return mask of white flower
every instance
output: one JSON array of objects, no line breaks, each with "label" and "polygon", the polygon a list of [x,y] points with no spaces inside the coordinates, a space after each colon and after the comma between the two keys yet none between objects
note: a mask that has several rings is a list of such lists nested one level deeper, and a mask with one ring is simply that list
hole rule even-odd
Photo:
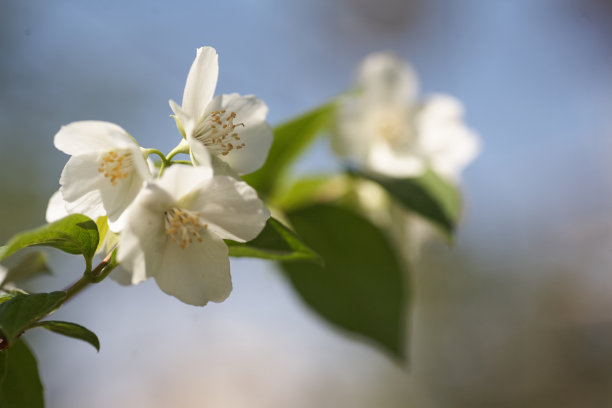
[{"label": "white flower", "polygon": [[393,177],[415,177],[421,175],[429,166],[440,175],[451,180],[457,180],[461,171],[478,154],[479,146],[477,136],[463,124],[463,110],[459,101],[447,95],[435,95],[420,103],[416,99],[418,85],[414,72],[408,64],[391,53],[377,53],[367,57],[359,68],[357,84],[361,91],[357,96],[347,97],[338,114],[334,148],[338,154],[370,170]]},{"label": "white flower", "polygon": [[213,47],[202,47],[197,50],[197,54],[188,74],[181,107],[170,99],[170,105],[183,128],[192,153],[197,162],[209,161],[202,157],[207,153],[202,149],[196,149],[196,145],[204,145],[208,153],[218,157],[231,166],[233,170],[242,175],[253,172],[263,165],[273,138],[272,130],[265,120],[268,109],[264,102],[252,95],[242,96],[235,93],[231,94],[219,95],[213,98],[218,76],[218,55]]},{"label": "white flower", "polygon": [[[255,238],[263,228],[270,213],[250,186],[229,176],[213,176],[211,167],[175,165],[165,171],[161,179],[148,183],[129,210],[127,222],[119,241],[118,260],[128,275],[128,283],[136,284],[150,277],[154,277],[159,287],[165,292],[188,304],[205,305],[208,301],[221,302],[228,296],[232,288],[229,270],[228,248],[223,239],[229,239],[244,242]],[[126,275],[117,279],[125,282]]]},{"label": "white flower", "polygon": [[66,209],[66,203],[63,198],[60,191],[58,190],[50,197],[47,208],[46,213],[46,222],[50,223],[54,222],[69,215],[68,211]]},{"label": "white flower", "polygon": [[[88,216],[94,220],[101,216],[108,215],[109,225],[116,230],[122,229],[120,217],[135,198],[149,176],[147,164],[137,143],[127,132],[117,125],[108,122],[96,121],[82,121],[63,126],[55,136],[54,143],[58,149],[72,156],[64,167],[60,179],[60,191],[65,204],[65,212],[70,213],[80,213]],[[59,205],[57,197],[55,206]]]}]

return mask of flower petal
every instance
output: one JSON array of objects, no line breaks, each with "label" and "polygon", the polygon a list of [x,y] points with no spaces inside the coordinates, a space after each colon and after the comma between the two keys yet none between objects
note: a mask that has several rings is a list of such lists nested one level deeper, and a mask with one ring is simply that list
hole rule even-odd
[{"label": "flower petal", "polygon": [[49,223],[56,221],[67,216],[66,203],[63,198],[60,190],[58,190],[50,198],[46,212],[46,221]]},{"label": "flower petal", "polygon": [[191,136],[191,133],[187,133],[186,140],[189,146],[190,154],[192,161],[196,166],[203,167],[211,167],[211,155],[207,148],[201,143]]},{"label": "flower petal", "polygon": [[358,70],[357,83],[364,91],[363,97],[375,101],[383,103],[409,103],[415,99],[418,91],[418,82],[415,74],[411,66],[396,55],[390,52],[378,52],[370,55],[363,60]]},{"label": "flower petal", "polygon": [[[111,225],[117,220],[135,198],[142,187],[145,180],[143,173],[148,176],[148,169],[138,147],[133,147],[121,153],[130,153],[132,165],[127,173],[127,177],[119,179],[113,184],[99,169],[101,159],[103,152],[88,153],[71,157],[64,168],[60,177],[61,191],[64,199],[67,203],[66,207],[69,212],[82,213],[92,218],[107,214]],[[100,205],[103,206],[104,211],[100,213]],[[118,226],[113,226],[113,230],[117,231]]]},{"label": "flower petal", "polygon": [[188,304],[202,306],[210,301],[221,302],[228,297],[232,289],[228,252],[228,248],[221,238],[205,230],[201,235],[202,242],[195,241],[184,248],[169,240],[164,247],[160,265],[155,277],[158,286],[165,292]]},{"label": "flower petal", "polygon": [[256,191],[245,182],[236,180],[229,176],[215,176],[206,190],[199,194],[195,201],[189,204],[189,209],[199,212],[201,220],[208,224],[208,229],[225,239],[230,239],[242,242],[248,241],[256,237],[261,231],[270,215],[268,210],[258,197]]},{"label": "flower petal", "polygon": [[[117,257],[120,264],[131,274],[130,283],[135,284],[145,280],[156,273],[160,265],[164,247],[168,241],[164,225],[163,212],[173,204],[174,200],[169,194],[154,183],[148,183],[136,199],[131,207],[125,227],[120,236]],[[125,280],[119,277],[120,282]]]},{"label": "flower petal", "polygon": [[412,152],[405,152],[399,153],[395,151],[386,143],[375,143],[372,147],[368,155],[367,166],[371,169],[379,173],[392,177],[415,177],[424,173],[426,169],[425,163],[423,159]]},{"label": "flower petal", "polygon": [[183,111],[195,119],[201,117],[206,107],[211,100],[215,90],[218,77],[218,56],[216,50],[211,47],[203,47],[198,48],[196,57],[190,69],[187,79],[183,95],[182,106]]},{"label": "flower petal", "polygon": [[82,121],[71,123],[62,127],[54,138],[54,144],[56,148],[70,155],[76,155],[111,150],[117,148],[124,148],[137,146],[135,140],[123,129],[119,126],[110,122],[96,121]]},{"label": "flower petal", "polygon": [[434,95],[428,99],[418,116],[418,129],[420,136],[420,148],[429,159],[434,170],[440,174],[452,180],[457,180],[464,167],[475,158],[479,151],[479,141],[477,135],[466,126],[463,121],[463,107],[459,101],[452,97],[445,95]]},{"label": "flower petal", "polygon": [[244,143],[243,148],[231,150],[227,155],[218,157],[226,162],[237,172],[241,175],[250,173],[260,168],[264,163],[273,140],[273,130],[265,121],[268,111],[268,107],[264,102],[253,95],[241,96],[237,93],[217,95],[205,112],[225,110],[237,114],[233,124],[241,123],[245,126],[236,126],[235,131],[240,139],[237,143]]},{"label": "flower petal", "polygon": [[163,174],[162,178],[157,181],[157,185],[162,188],[177,202],[186,196],[191,197],[198,194],[211,182],[213,177],[212,168],[209,166],[196,166],[174,165],[166,170]]},{"label": "flower petal", "polygon": [[60,177],[61,193],[66,203],[66,210],[70,213],[79,213],[84,214],[93,219],[106,214],[99,191],[101,186],[109,182],[98,170],[98,153],[89,153],[70,158],[64,168]]}]

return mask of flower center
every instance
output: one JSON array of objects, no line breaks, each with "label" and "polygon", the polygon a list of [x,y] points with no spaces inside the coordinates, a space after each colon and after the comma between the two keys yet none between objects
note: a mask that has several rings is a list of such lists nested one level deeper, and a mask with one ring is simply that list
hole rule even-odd
[{"label": "flower center", "polygon": [[237,126],[244,126],[243,123],[234,124],[233,121],[236,117],[236,112],[228,112],[225,110],[211,112],[208,116],[205,116],[196,128],[194,133],[194,137],[206,146],[212,154],[218,155],[220,154],[225,156],[235,149],[242,149],[245,145],[238,135],[238,133],[234,131]]},{"label": "flower center", "polygon": [[385,140],[392,145],[398,144],[404,142],[403,138],[404,138],[406,131],[406,125],[403,119],[403,115],[399,112],[392,110],[385,110],[378,111],[375,118],[376,123],[375,128],[376,134],[381,138]]},{"label": "flower center", "polygon": [[107,177],[113,186],[117,185],[118,180],[126,179],[130,174],[129,170],[132,165],[132,158],[130,153],[128,152],[120,154],[115,151],[109,151],[103,155],[99,165],[98,172],[103,174],[106,179]]},{"label": "flower center", "polygon": [[172,241],[176,243],[183,249],[194,240],[202,242],[202,237],[200,236],[200,232],[207,229],[208,225],[200,223],[199,213],[174,207],[164,212],[165,222],[165,233],[171,237]]}]

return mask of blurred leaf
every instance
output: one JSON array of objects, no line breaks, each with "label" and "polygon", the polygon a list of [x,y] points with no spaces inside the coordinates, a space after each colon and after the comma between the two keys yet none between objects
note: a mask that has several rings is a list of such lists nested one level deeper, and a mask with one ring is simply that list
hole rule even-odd
[{"label": "blurred leaf", "polygon": [[80,214],[73,214],[55,222],[48,224],[37,229],[20,233],[14,236],[5,246],[0,248],[0,260],[5,259],[20,249],[31,246],[48,246],[56,248],[71,254],[83,254],[89,265],[94,255],[99,240],[99,236],[97,226],[92,220],[85,216]]},{"label": "blurred leaf", "polygon": [[[7,360],[8,352],[4,352],[3,353],[4,349],[0,349],[0,388],[1,390],[2,383],[6,375],[7,369],[7,365],[8,361]],[[2,344],[1,342],[0,345]]]},{"label": "blurred leaf", "polygon": [[0,383],[0,407],[5,408],[44,408],[43,388],[39,376],[36,358],[23,340],[19,340],[8,349],[0,352],[0,362],[5,359],[5,374],[4,378]]},{"label": "blurred leaf", "polygon": [[270,196],[276,187],[284,172],[315,139],[315,136],[326,128],[335,111],[335,103],[331,102],[292,120],[278,126],[274,130],[274,139],[265,164],[257,171],[242,178],[264,196]]},{"label": "blurred leaf", "polygon": [[273,205],[285,211],[297,210],[302,207],[318,203],[324,203],[333,201],[337,199],[347,192],[347,178],[343,175],[338,176],[318,175],[299,179],[293,183],[286,193],[281,196],[274,198]]},{"label": "blurred leaf", "polygon": [[421,215],[436,225],[450,240],[458,221],[461,209],[461,197],[456,187],[441,178],[432,171],[426,172],[423,176],[416,178],[392,178],[376,174],[362,172],[357,170],[350,170],[351,173],[378,183],[395,199],[407,209]]},{"label": "blurred leaf", "polygon": [[304,244],[296,234],[277,220],[273,218],[269,218],[262,232],[254,239],[246,243],[240,243],[226,239],[229,249],[229,255],[235,257],[250,257],[275,260],[288,261],[294,261],[299,260],[320,262],[320,256]]},{"label": "blurred leaf", "polygon": [[109,230],[108,225],[108,219],[107,215],[102,217],[98,217],[96,221],[96,225],[98,230],[99,240],[99,241],[94,253],[98,253],[104,244],[106,236]]},{"label": "blurred leaf", "polygon": [[44,317],[56,309],[67,294],[61,291],[56,292],[32,294],[19,294],[0,304],[0,330],[10,347],[20,334]]},{"label": "blurred leaf", "polygon": [[84,327],[75,323],[59,321],[43,321],[37,323],[36,326],[44,328],[58,334],[82,340],[90,344],[99,352],[100,345],[99,341],[95,333]]},{"label": "blurred leaf", "polygon": [[51,273],[46,261],[46,255],[41,252],[32,252],[27,254],[20,260],[18,264],[13,267],[8,269],[7,273],[4,279],[0,284],[0,288],[9,282],[14,282],[28,279],[43,273]]},{"label": "blurred leaf", "polygon": [[318,204],[287,214],[296,231],[303,237],[304,241],[322,256],[325,266],[305,263],[282,263],[283,267],[295,289],[307,304],[327,321],[345,330],[365,336],[398,358],[405,358],[405,329],[404,308],[408,301],[408,292],[405,286],[403,269],[389,242],[383,233],[363,217],[342,207]]}]

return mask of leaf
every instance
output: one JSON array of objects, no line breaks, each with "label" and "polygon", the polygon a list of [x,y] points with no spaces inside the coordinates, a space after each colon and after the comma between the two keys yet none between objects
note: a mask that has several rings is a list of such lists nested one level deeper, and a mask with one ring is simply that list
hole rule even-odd
[{"label": "leaf", "polygon": [[335,103],[331,102],[313,110],[299,117],[278,126],[274,130],[274,139],[266,161],[262,167],[255,172],[242,178],[264,196],[270,196],[273,192],[287,167],[291,165],[298,157],[314,140],[316,135],[326,128],[335,111]]},{"label": "leaf", "polygon": [[418,213],[436,225],[450,240],[455,229],[461,210],[461,200],[459,192],[454,186],[441,178],[431,170],[427,172],[422,176],[417,178],[392,178],[376,174],[361,172],[357,170],[350,170],[351,173],[378,183],[395,199],[407,209]]},{"label": "leaf", "polygon": [[0,260],[5,259],[17,251],[26,247],[33,246],[50,246],[71,254],[82,254],[89,264],[94,255],[99,239],[98,230],[96,224],[92,220],[85,216],[80,214],[72,214],[55,222],[48,224],[37,229],[20,233],[13,237],[4,247],[0,248]]},{"label": "leaf", "polygon": [[0,284],[0,288],[7,283],[25,280],[43,273],[50,273],[50,270],[46,262],[46,255],[42,252],[38,251],[29,253],[22,258],[17,265],[8,269],[7,273],[4,279]]},{"label": "leaf", "polygon": [[23,340],[19,340],[8,349],[0,352],[0,361],[5,359],[5,374],[4,378],[0,383],[0,407],[5,408],[44,408],[43,387],[39,376],[36,358]]},{"label": "leaf", "polygon": [[320,258],[318,254],[305,245],[299,237],[292,231],[277,220],[273,218],[269,218],[262,232],[254,239],[246,243],[241,243],[229,240],[225,240],[229,248],[229,255],[235,257],[250,257],[274,260],[287,261],[294,261],[299,260],[320,262]]},{"label": "leaf", "polygon": [[287,192],[274,198],[273,205],[285,211],[296,210],[302,207],[318,203],[323,203],[335,201],[345,194],[346,194],[348,186],[347,181],[347,177],[343,175],[339,176],[320,175],[301,178],[293,183]]},{"label": "leaf", "polygon": [[5,341],[7,341],[10,347],[20,334],[29,328],[34,324],[57,308],[65,297],[66,293],[62,291],[56,291],[58,292],[30,294],[19,294],[0,304],[0,331],[3,335]]},{"label": "leaf", "polygon": [[36,326],[41,327],[56,333],[73,338],[82,340],[92,345],[99,353],[100,345],[99,340],[95,333],[84,327],[75,323],[59,321],[43,321],[36,324]]},{"label": "leaf", "polygon": [[288,213],[291,223],[306,243],[322,256],[325,266],[305,263],[283,263],[282,266],[296,291],[313,310],[330,323],[343,329],[366,337],[400,359],[404,357],[405,320],[404,309],[408,296],[403,269],[389,242],[382,232],[360,215],[341,207],[324,204],[318,204]]},{"label": "leaf", "polygon": [[108,217],[106,216],[101,216],[103,217],[98,217],[96,221],[96,225],[98,230],[99,237],[99,241],[94,253],[98,253],[104,244],[105,239],[108,232],[109,232],[108,223]]}]

